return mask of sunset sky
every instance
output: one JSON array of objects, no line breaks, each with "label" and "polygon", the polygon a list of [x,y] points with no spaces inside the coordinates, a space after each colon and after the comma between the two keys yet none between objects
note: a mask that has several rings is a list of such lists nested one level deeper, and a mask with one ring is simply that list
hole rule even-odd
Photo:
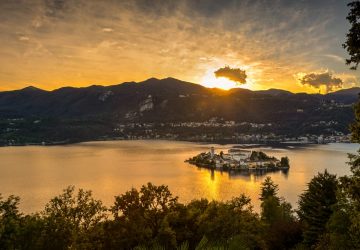
[{"label": "sunset sky", "polygon": [[[65,86],[111,85],[129,81],[142,81],[151,77],[164,78],[169,76],[211,87],[229,88],[239,86],[255,90],[259,89],[278,88],[285,89],[295,92],[326,92],[359,85],[359,72],[349,70],[345,64],[346,52],[342,47],[349,25],[345,19],[348,12],[347,1],[343,0],[221,0],[123,0],[0,0],[0,90],[18,89],[30,85],[49,90]],[[232,81],[222,76],[216,78],[214,72],[220,70],[233,70],[244,74],[239,81]]]}]

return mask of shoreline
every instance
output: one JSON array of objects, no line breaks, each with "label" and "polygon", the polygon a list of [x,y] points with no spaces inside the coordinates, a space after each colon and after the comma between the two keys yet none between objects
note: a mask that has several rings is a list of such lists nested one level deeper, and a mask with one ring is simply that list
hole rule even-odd
[{"label": "shoreline", "polygon": [[326,145],[332,143],[341,143],[352,144],[352,142],[328,142],[319,144],[314,142],[280,142],[282,141],[274,142],[242,142],[230,140],[206,141],[199,141],[182,139],[168,139],[164,138],[158,139],[150,138],[152,139],[122,139],[112,138],[106,139],[103,138],[99,139],[88,140],[70,141],[48,142],[35,143],[31,143],[11,144],[12,145],[6,144],[0,144],[0,147],[15,147],[38,146],[62,146],[71,145],[90,142],[96,142],[119,141],[174,141],[195,143],[207,145],[210,144],[215,144],[224,145],[235,144],[234,148],[239,148],[243,149],[250,148],[257,148],[265,146],[269,146],[279,148],[294,148],[307,146],[312,145]]}]

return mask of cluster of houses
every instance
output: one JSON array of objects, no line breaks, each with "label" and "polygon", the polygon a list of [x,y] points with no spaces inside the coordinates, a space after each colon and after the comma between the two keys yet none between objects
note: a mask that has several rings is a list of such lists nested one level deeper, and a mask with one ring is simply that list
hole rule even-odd
[{"label": "cluster of houses", "polygon": [[191,164],[193,164],[202,167],[221,169],[245,169],[249,170],[254,169],[289,169],[289,161],[287,157],[282,157],[280,161],[277,158],[268,156],[264,153],[260,151],[253,151],[235,148],[229,149],[227,153],[225,153],[222,151],[217,155],[213,146],[209,152],[204,152],[187,160]]}]

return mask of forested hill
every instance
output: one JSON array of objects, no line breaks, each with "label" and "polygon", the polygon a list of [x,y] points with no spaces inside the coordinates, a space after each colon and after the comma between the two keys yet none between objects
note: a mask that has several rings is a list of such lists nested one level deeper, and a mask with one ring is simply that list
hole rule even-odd
[{"label": "forested hill", "polygon": [[113,117],[120,121],[136,120],[149,122],[156,121],[204,121],[214,117],[224,118],[226,120],[256,122],[281,122],[285,120],[330,119],[349,122],[352,118],[352,113],[350,105],[356,102],[360,88],[347,89],[325,95],[300,93],[296,94],[287,91],[274,89],[262,91],[253,91],[242,89],[234,89],[227,91],[206,88],[200,85],[181,81],[173,78],[159,79],[151,78],[141,83],[129,82],[112,86],[93,86],[81,88],[66,87],[51,91],[46,91],[33,87],[28,87],[20,90],[0,92],[0,117],[5,118],[32,117],[36,116],[41,117],[72,118],[102,116]]},{"label": "forested hill", "polygon": [[[6,143],[10,140],[26,142],[34,142],[34,138],[47,141],[60,140],[72,140],[76,137],[75,141],[90,140],[102,137],[114,136],[113,132],[118,130],[124,124],[153,124],[186,123],[193,122],[202,123],[210,121],[229,122],[241,124],[232,130],[220,130],[224,134],[219,134],[219,130],[206,131],[207,134],[216,133],[219,138],[225,134],[230,136],[235,133],[270,133],[300,136],[307,133],[312,134],[347,134],[349,125],[354,119],[352,105],[357,101],[360,88],[347,89],[325,95],[300,93],[295,94],[284,90],[273,89],[262,91],[252,91],[244,89],[232,89],[228,91],[206,88],[200,85],[181,81],[173,78],[159,79],[152,78],[142,82],[128,82],[112,86],[93,86],[81,88],[65,87],[50,92],[33,87],[28,87],[20,90],[0,92],[0,140]],[[195,135],[200,133],[190,128],[175,131],[171,128],[166,130],[166,134],[185,139],[180,135],[186,131]],[[165,127],[151,132],[150,138],[165,131]],[[120,135],[126,137],[135,131],[126,131]]]}]

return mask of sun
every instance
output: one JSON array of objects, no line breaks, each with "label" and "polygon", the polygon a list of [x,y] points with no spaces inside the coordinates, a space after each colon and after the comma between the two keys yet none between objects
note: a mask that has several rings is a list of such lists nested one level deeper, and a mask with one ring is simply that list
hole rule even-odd
[{"label": "sun", "polygon": [[240,85],[235,82],[223,77],[217,78],[214,73],[216,70],[216,68],[212,69],[207,70],[203,77],[201,79],[200,84],[206,87],[211,88],[219,88],[224,90],[228,90],[234,88],[240,88],[238,87],[245,88],[249,88],[248,84],[244,84]]}]

